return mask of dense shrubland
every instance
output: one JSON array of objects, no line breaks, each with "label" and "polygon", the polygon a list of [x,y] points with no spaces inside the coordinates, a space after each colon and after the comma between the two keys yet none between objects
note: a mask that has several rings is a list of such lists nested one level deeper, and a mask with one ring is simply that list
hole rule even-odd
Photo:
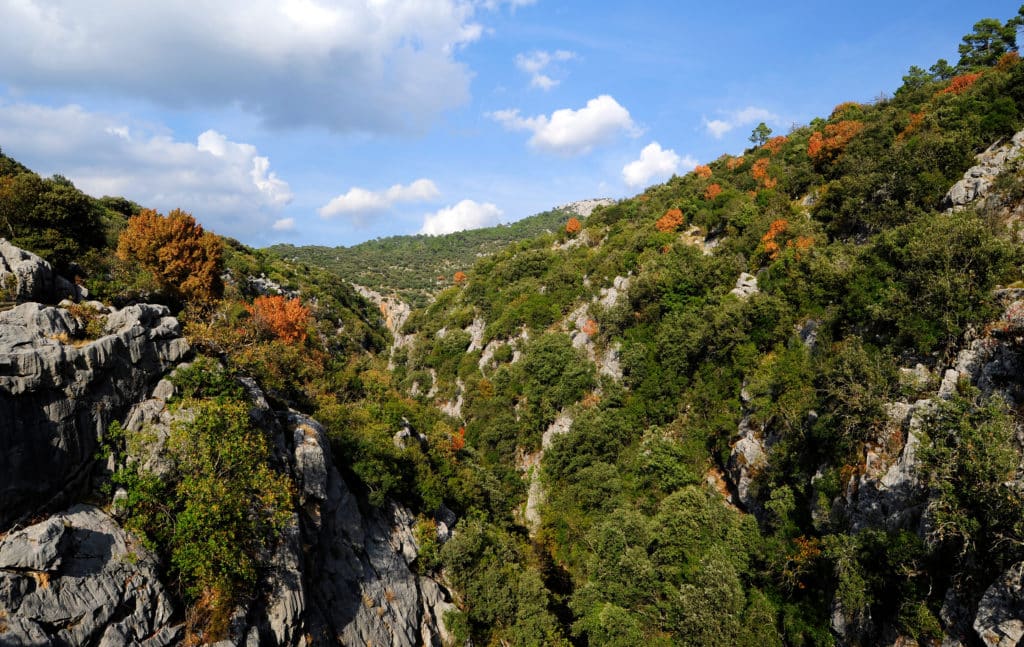
[{"label": "dense shrubland", "polygon": [[[838,500],[864,468],[866,450],[896,433],[886,403],[914,400],[936,386],[908,386],[897,377],[900,367],[943,368],[968,335],[979,332],[1001,312],[991,290],[1020,280],[1024,249],[1007,224],[1012,208],[944,213],[943,197],[982,151],[1024,127],[1024,69],[1012,45],[982,64],[967,52],[958,67],[913,68],[894,96],[871,104],[841,103],[830,115],[778,137],[763,132],[742,156],[726,156],[617,204],[599,209],[579,224],[511,245],[468,268],[466,284],[448,288],[404,325],[414,342],[397,353],[395,378],[405,390],[418,381],[423,404],[462,397],[467,444],[506,490],[502,502],[525,500],[525,471],[540,470],[546,493],[539,528],[526,540],[523,517],[504,508],[462,523],[462,534],[441,552],[449,575],[467,595],[458,631],[476,640],[534,644],[563,640],[590,645],[678,644],[831,645],[833,603],[856,628],[847,638],[872,642],[900,634],[924,642],[941,637],[940,608],[951,585],[977,599],[996,574],[1021,558],[1020,495],[1007,484],[1020,461],[1011,440],[1016,414],[967,390],[926,417],[923,469],[937,535],[902,527],[854,529]],[[719,494],[742,420],[769,440],[767,460],[750,483],[754,506],[738,511]],[[621,381],[582,370],[591,363],[568,339],[583,330],[566,317],[590,301],[586,333],[598,356],[611,345],[620,349]],[[540,435],[561,411],[573,419],[569,433],[555,436],[538,467],[523,458],[540,448]],[[631,287],[612,305],[594,303],[616,277],[629,277]],[[742,271],[756,274],[760,290],[744,299],[730,293]],[[470,346],[468,327],[476,319],[486,322],[481,344],[498,347],[488,356]],[[999,178],[1009,207],[1018,204],[1012,177]],[[488,560],[498,556],[503,570],[518,564],[499,584]]]},{"label": "dense shrubland", "polygon": [[[131,528],[159,551],[167,573],[208,631],[222,630],[232,603],[251,595],[254,577],[292,505],[293,487],[268,458],[268,440],[247,419],[236,376],[254,377],[274,404],[313,414],[327,430],[338,466],[368,506],[399,500],[419,513],[420,571],[444,578],[456,590],[459,610],[446,619],[458,643],[536,645],[828,645],[836,642],[836,612],[850,628],[845,639],[870,645],[902,635],[927,645],[951,630],[941,610],[951,589],[969,610],[995,576],[1024,557],[1024,500],[1013,482],[1020,460],[1015,441],[1019,411],[964,384],[921,414],[919,497],[927,520],[892,526],[861,523],[843,502],[867,467],[866,455],[906,441],[888,406],[933,395],[939,372],[970,337],[985,333],[1000,310],[992,288],[1020,281],[1024,249],[1012,226],[1024,189],[1018,173],[1007,173],[994,183],[1005,204],[946,213],[942,198],[980,152],[1024,127],[1024,65],[1016,55],[1017,20],[980,22],[966,38],[957,67],[940,60],[928,71],[913,66],[894,95],[871,104],[842,103],[829,115],[777,137],[759,126],[742,156],[727,155],[579,220],[556,212],[507,231],[368,243],[350,251],[318,250],[310,265],[384,268],[365,283],[393,288],[425,304],[405,321],[404,344],[389,352],[375,310],[336,275],[204,233],[186,213],[157,214],[119,198],[89,199],[60,177],[44,180],[0,155],[0,235],[49,259],[106,302],[155,300],[175,308],[200,359],[176,376],[180,418],[167,441],[172,475],[157,480],[126,465],[118,475]],[[739,496],[734,451],[741,429],[756,430],[767,455]],[[460,518],[453,538],[440,546],[431,524],[443,505]],[[113,429],[109,450],[121,453],[146,440]],[[365,261],[408,249],[407,268]],[[427,442],[394,442],[395,432],[408,425]],[[734,291],[743,272],[757,277],[757,290]],[[918,363],[926,370],[924,384],[900,376]],[[540,520],[528,520],[527,497],[532,497]],[[172,248],[174,257],[185,269],[160,261]]]}]

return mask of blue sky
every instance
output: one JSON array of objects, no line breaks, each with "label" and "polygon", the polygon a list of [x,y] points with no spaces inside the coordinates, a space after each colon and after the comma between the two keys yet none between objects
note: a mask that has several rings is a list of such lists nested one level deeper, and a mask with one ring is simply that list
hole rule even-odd
[{"label": "blue sky", "polygon": [[199,0],[189,3],[154,0],[0,0],[0,149],[44,175],[62,173],[91,195],[118,194],[163,211],[180,206],[212,230],[255,246],[277,243],[347,245],[390,234],[436,233],[515,220],[566,202],[593,197],[623,198],[727,152],[741,152],[754,125],[763,120],[780,135],[848,100],[867,101],[896,89],[910,64],[927,68],[940,57],[956,63],[959,40],[980,18],[1015,16],[1020,2],[705,3],[514,0],[245,0]]}]

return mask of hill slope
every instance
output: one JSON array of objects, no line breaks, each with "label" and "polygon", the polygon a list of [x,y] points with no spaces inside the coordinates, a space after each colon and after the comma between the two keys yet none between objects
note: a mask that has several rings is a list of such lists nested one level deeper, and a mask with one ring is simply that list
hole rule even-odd
[{"label": "hill slope", "polygon": [[351,282],[387,295],[396,294],[404,301],[414,306],[424,306],[438,289],[451,285],[455,272],[468,270],[479,257],[490,255],[513,243],[532,238],[543,233],[561,229],[572,215],[588,215],[595,205],[611,202],[607,200],[593,200],[570,204],[505,225],[458,232],[439,236],[420,235],[391,237],[369,241],[351,247],[295,246],[284,244],[271,246],[265,250],[281,257],[326,269]]}]

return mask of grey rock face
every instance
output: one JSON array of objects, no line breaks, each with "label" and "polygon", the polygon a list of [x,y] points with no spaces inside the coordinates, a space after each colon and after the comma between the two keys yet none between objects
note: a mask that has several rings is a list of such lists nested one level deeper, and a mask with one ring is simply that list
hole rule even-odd
[{"label": "grey rock face", "polygon": [[1024,641],[1024,582],[1022,578],[1024,563],[1017,563],[1001,576],[987,589],[980,602],[973,626],[978,636],[987,647],[1015,647]]},{"label": "grey rock face", "polygon": [[151,555],[135,542],[106,514],[93,506],[77,505],[64,512],[23,530],[10,533],[0,545],[0,609],[6,617],[6,630],[0,637],[0,643],[7,645],[95,645],[106,647],[129,644],[156,647],[179,644],[183,636],[182,626],[173,624],[174,606],[157,577],[156,565]]},{"label": "grey rock face", "polygon": [[1024,148],[1024,130],[1015,134],[1009,143],[997,144],[975,157],[977,164],[966,171],[962,179],[952,186],[944,199],[944,204],[949,212],[963,209],[968,205],[976,201],[985,199],[989,194],[997,176],[1012,164],[1018,161]]},{"label": "grey rock face", "polygon": [[57,275],[50,264],[38,256],[15,246],[5,239],[0,237],[0,290],[12,292],[6,296],[13,296],[18,302],[35,301],[54,303],[64,298],[69,298],[76,301],[85,296],[84,290]]},{"label": "grey rock face", "polygon": [[738,278],[735,287],[729,292],[742,300],[747,300],[750,296],[759,292],[757,277],[743,271]]},{"label": "grey rock face", "polygon": [[26,303],[0,314],[0,446],[6,449],[0,453],[0,529],[29,511],[36,511],[59,495],[75,495],[87,481],[97,447],[111,421],[122,416],[132,403],[142,400],[154,381],[189,352],[189,346],[165,306],[135,305],[107,315],[106,336],[87,342],[73,342],[81,325],[63,309]]},{"label": "grey rock face", "polygon": [[293,412],[284,417],[294,443],[296,476],[305,497],[303,538],[305,542],[314,546],[306,555],[306,572],[308,632],[314,644],[377,645],[413,646],[420,645],[441,645],[448,637],[443,624],[443,613],[454,607],[446,591],[431,579],[417,575],[411,567],[419,551],[413,533],[414,517],[406,508],[392,503],[383,508],[363,510],[333,465],[325,432],[316,420]]}]

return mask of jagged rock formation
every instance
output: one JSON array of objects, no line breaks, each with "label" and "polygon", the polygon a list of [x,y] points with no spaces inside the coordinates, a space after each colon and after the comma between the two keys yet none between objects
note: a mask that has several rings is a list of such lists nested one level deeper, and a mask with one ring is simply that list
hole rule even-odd
[{"label": "jagged rock formation", "polygon": [[47,303],[54,303],[66,297],[76,301],[88,296],[85,289],[70,282],[56,274],[49,263],[33,253],[21,249],[13,245],[4,238],[0,238],[0,301],[16,301],[20,302],[35,301]]},{"label": "jagged rock formation", "polygon": [[976,157],[977,164],[966,171],[962,179],[953,185],[944,198],[944,205],[948,211],[962,210],[972,203],[983,202],[988,198],[997,177],[1013,165],[1019,163],[1024,145],[1024,131],[1019,131],[1008,143],[997,142]]},{"label": "jagged rock formation", "polygon": [[0,446],[6,449],[0,453],[0,529],[27,513],[34,512],[58,497],[67,500],[81,493],[92,469],[94,454],[110,423],[120,417],[133,402],[141,400],[155,381],[190,352],[188,344],[182,337],[179,324],[164,306],[134,305],[105,315],[102,338],[91,340],[81,339],[87,326],[65,309],[26,303],[0,314]]},{"label": "jagged rock formation", "polygon": [[183,636],[183,626],[171,622],[175,609],[171,599],[158,578],[155,559],[103,511],[91,505],[75,505],[66,511],[27,528],[9,533],[0,544],[0,645],[95,645],[109,647],[132,644],[147,647],[160,647],[179,644]]}]

